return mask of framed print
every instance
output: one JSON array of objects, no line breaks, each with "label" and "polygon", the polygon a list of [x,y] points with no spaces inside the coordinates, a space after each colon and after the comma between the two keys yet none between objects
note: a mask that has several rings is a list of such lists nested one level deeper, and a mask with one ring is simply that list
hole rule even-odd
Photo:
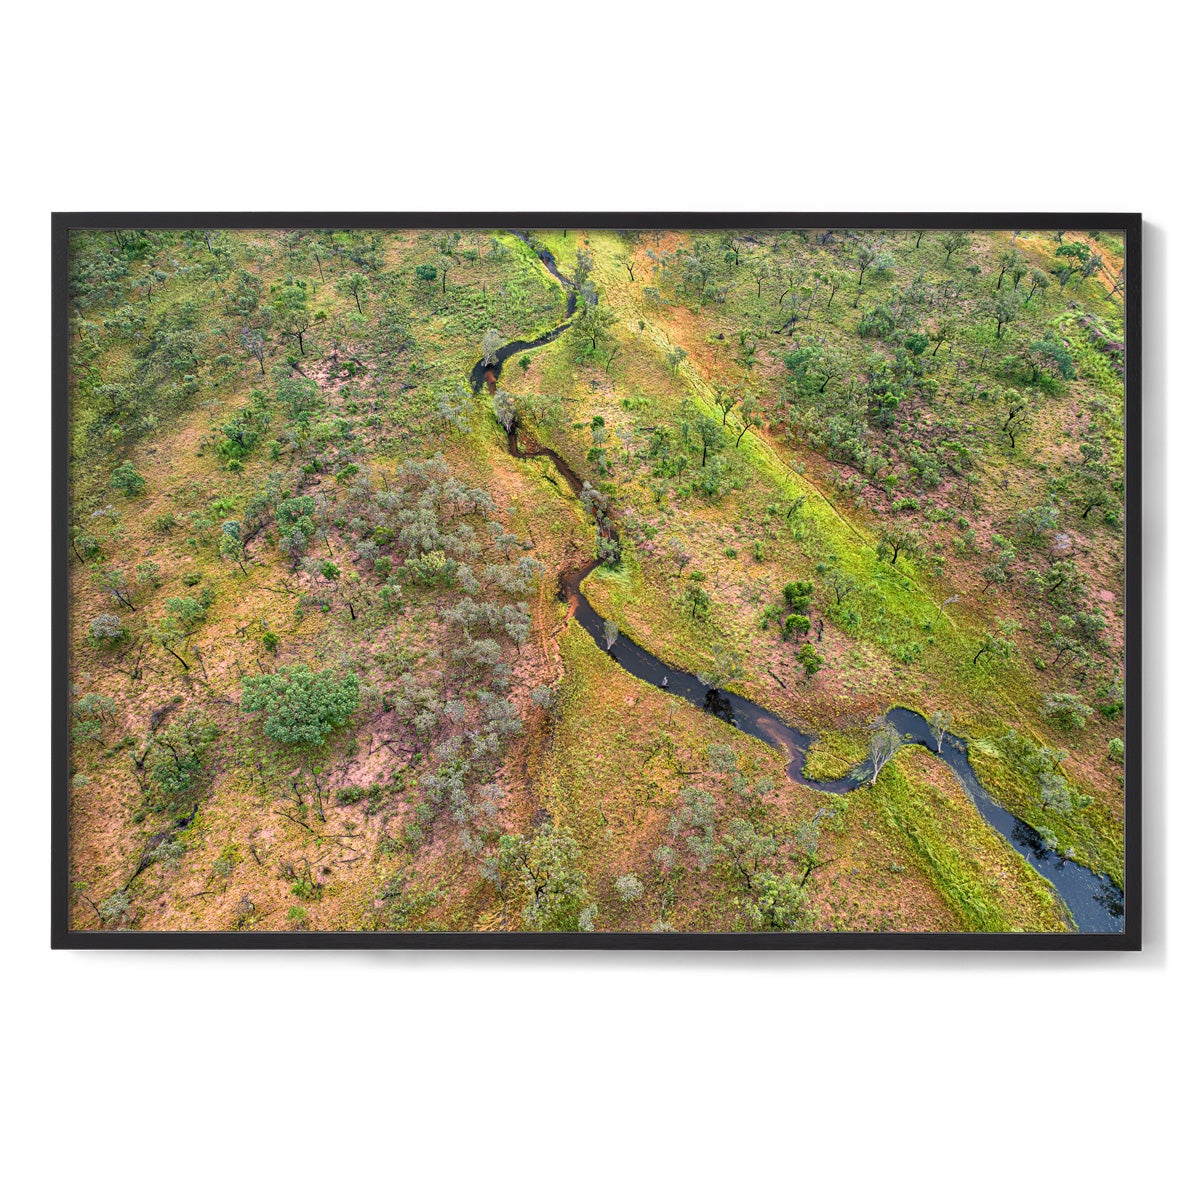
[{"label": "framed print", "polygon": [[54,683],[52,938],[56,947],[171,946],[1135,949],[1140,947],[1140,218],[1134,214],[336,214],[55,214],[53,219]]}]

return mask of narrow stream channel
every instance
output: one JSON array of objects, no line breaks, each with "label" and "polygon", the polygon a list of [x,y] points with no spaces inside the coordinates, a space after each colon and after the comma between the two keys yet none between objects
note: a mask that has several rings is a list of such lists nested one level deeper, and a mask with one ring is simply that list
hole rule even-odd
[{"label": "narrow stream channel", "polygon": [[[821,792],[845,794],[863,785],[870,776],[866,764],[859,764],[834,780],[813,780],[805,774],[807,752],[815,738],[785,723],[773,712],[736,693],[707,687],[696,675],[671,666],[621,632],[611,648],[605,648],[604,619],[594,611],[580,587],[600,560],[593,560],[581,566],[564,568],[559,577],[559,596],[596,644],[630,674],[724,720],[743,732],[784,751],[788,759],[787,775],[793,782]],[[919,744],[948,763],[986,821],[1057,891],[1080,933],[1122,932],[1124,907],[1123,894],[1111,878],[1095,873],[1050,847],[1033,828],[998,805],[984,789],[969,762],[965,741],[946,733],[940,749],[923,715],[903,707],[892,707],[885,716],[908,744]],[[469,373],[473,391],[494,391],[505,362],[514,354],[549,344],[569,328],[577,299],[572,284],[562,276],[548,250],[534,250],[548,270],[563,286],[567,296],[567,320],[533,342],[515,341],[504,345],[487,365],[479,360]],[[536,443],[524,449],[516,420],[508,434],[508,451],[519,459],[549,458],[577,496],[582,492],[583,482],[557,452]],[[619,542],[617,528],[606,524],[605,536]]]}]

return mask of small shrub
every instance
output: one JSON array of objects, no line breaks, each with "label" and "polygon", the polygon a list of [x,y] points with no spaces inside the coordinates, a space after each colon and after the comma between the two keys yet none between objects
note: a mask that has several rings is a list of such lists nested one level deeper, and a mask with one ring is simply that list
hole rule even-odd
[{"label": "small shrub", "polygon": [[101,901],[97,908],[101,921],[106,925],[125,924],[130,906],[130,899],[126,891],[116,891]]},{"label": "small shrub", "polygon": [[149,561],[138,564],[135,574],[140,585],[157,588],[162,584],[161,571],[157,563]]},{"label": "small shrub", "polygon": [[632,904],[642,897],[644,893],[644,887],[636,874],[629,873],[618,877],[614,883],[614,887],[621,900],[627,904]]},{"label": "small shrub", "polygon": [[114,614],[101,614],[92,620],[89,626],[89,640],[93,646],[115,645],[125,637],[126,633],[118,616]]},{"label": "small shrub", "polygon": [[791,613],[784,619],[783,633],[785,640],[793,640],[799,637],[807,635],[811,629],[811,621],[808,616],[796,613]]},{"label": "small shrub", "polygon": [[823,667],[824,660],[811,643],[804,643],[796,653],[795,658],[807,677],[815,675]]},{"label": "small shrub", "polygon": [[1042,714],[1048,720],[1067,731],[1080,730],[1086,727],[1087,719],[1093,715],[1095,710],[1077,695],[1068,693],[1046,693],[1043,698]]},{"label": "small shrub", "polygon": [[796,613],[808,613],[815,584],[811,581],[795,581],[785,585],[783,589],[783,595],[786,602]]}]

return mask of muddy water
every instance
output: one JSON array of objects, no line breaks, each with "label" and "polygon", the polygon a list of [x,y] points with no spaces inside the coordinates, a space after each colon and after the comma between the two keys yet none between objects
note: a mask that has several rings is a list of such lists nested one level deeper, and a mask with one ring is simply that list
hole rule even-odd
[{"label": "muddy water", "polygon": [[[764,742],[784,750],[788,760],[787,774],[795,783],[823,792],[845,794],[863,785],[871,777],[866,764],[857,765],[837,779],[815,781],[805,774],[806,757],[814,737],[786,724],[778,715],[738,694],[708,687],[695,675],[668,664],[622,633],[610,649],[605,646],[604,619],[595,612],[580,588],[584,579],[599,563],[595,560],[563,571],[559,577],[559,593],[573,615],[601,649],[628,673],[699,708]],[[907,743],[921,745],[949,765],[985,820],[1056,890],[1081,933],[1119,933],[1123,928],[1123,893],[1108,876],[1099,875],[1050,848],[1033,828],[999,806],[984,789],[968,760],[966,743],[950,734],[944,735],[940,751],[925,718],[908,708],[893,707],[886,716]],[[534,342],[512,342],[500,349],[493,364],[476,363],[470,377],[475,393],[486,384],[493,392],[504,363],[513,354],[550,343],[570,327],[570,319]],[[577,496],[582,492],[582,480],[556,452],[522,437],[516,423],[508,433],[508,449],[517,459],[549,458]],[[558,271],[548,251],[539,253],[548,270],[568,290],[568,319],[574,312],[574,290]],[[604,535],[619,543],[617,527],[605,524]]]}]

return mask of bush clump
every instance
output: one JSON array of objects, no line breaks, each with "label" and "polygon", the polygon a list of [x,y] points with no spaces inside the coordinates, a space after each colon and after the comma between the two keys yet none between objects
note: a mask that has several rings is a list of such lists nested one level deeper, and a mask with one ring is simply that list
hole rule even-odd
[{"label": "bush clump", "polygon": [[135,471],[130,461],[126,460],[113,471],[110,481],[112,487],[128,498],[138,497],[146,492],[146,480]]},{"label": "bush clump", "polygon": [[359,678],[349,671],[340,681],[333,670],[314,672],[305,664],[282,668],[273,674],[246,677],[243,681],[242,711],[246,713],[266,713],[263,730],[272,739],[291,745],[322,746],[328,734],[347,720],[357,707],[359,699]]}]

